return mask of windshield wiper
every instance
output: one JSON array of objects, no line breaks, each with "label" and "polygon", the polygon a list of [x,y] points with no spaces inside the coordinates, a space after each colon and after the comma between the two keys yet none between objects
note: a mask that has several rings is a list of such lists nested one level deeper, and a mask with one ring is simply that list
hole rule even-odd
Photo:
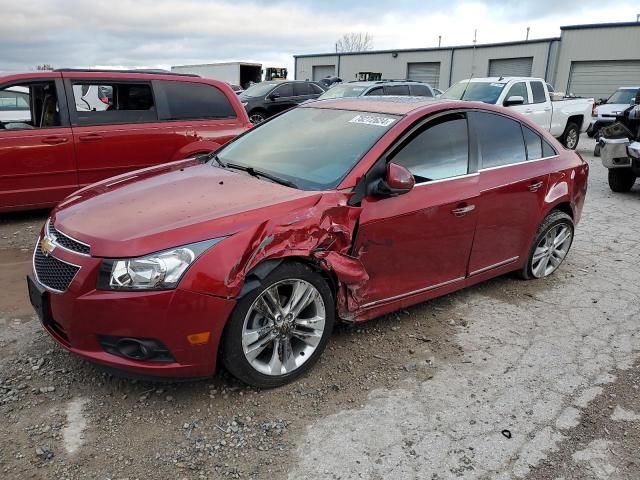
[{"label": "windshield wiper", "polygon": [[270,180],[279,184],[293,188],[298,188],[296,184],[290,181],[266,172],[256,169],[252,167],[245,166],[232,163],[223,164],[228,168],[235,169],[246,172],[250,175],[256,177],[262,177]]}]

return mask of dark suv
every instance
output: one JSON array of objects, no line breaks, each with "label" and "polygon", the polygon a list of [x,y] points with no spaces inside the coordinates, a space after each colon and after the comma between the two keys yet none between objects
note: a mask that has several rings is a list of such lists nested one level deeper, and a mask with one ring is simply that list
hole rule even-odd
[{"label": "dark suv", "polygon": [[318,98],[325,91],[317,82],[303,81],[265,81],[252,86],[240,94],[239,97],[249,116],[250,121],[254,124],[257,124],[276,114],[293,107],[306,101]]},{"label": "dark suv", "polygon": [[435,97],[435,93],[429,84],[417,81],[409,80],[380,80],[378,81],[353,81],[334,85],[319,97],[320,100],[337,98],[367,96],[406,96]]}]

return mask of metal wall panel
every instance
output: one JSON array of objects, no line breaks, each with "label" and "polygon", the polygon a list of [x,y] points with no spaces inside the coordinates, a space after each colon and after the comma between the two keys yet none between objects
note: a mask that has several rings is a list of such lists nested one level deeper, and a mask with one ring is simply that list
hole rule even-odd
[{"label": "metal wall panel", "polygon": [[607,98],[618,88],[622,86],[640,86],[640,60],[624,60],[622,61],[593,61],[595,62],[584,61],[572,62],[569,78],[568,87],[568,92],[576,95],[597,98]]},{"label": "metal wall panel", "polygon": [[415,63],[408,63],[407,68],[407,79],[415,80],[427,83],[433,87],[438,88],[440,75],[440,62],[419,62]]},{"label": "metal wall panel", "polygon": [[514,76],[527,77],[531,76],[532,72],[533,57],[519,57],[521,58],[491,59],[489,62],[488,77]]}]

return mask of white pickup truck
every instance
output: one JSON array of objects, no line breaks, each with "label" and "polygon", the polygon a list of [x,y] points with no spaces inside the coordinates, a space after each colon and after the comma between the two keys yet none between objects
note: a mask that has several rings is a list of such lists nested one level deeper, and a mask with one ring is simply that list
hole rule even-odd
[{"label": "white pickup truck", "polygon": [[553,88],[542,79],[529,77],[493,77],[467,79],[457,83],[444,92],[441,98],[475,101],[501,105],[513,109],[526,116],[557,138],[569,149],[575,149],[578,144],[580,133],[585,132],[589,126],[591,119],[594,100],[586,98],[566,98],[554,93]]}]

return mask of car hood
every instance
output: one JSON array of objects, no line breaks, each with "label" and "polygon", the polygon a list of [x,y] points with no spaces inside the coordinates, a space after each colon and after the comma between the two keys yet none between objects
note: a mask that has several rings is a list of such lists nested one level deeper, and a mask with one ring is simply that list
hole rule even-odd
[{"label": "car hood", "polygon": [[621,104],[602,104],[596,107],[596,111],[598,115],[613,115],[616,111],[615,115],[627,109],[631,105]]},{"label": "car hood", "polygon": [[323,193],[298,190],[253,177],[246,174],[192,161],[187,161],[139,171],[117,177],[86,187],[64,200],[52,214],[53,225],[63,233],[90,245],[90,255],[98,257],[134,257],[176,246],[233,234],[276,215],[312,206],[320,199]]}]

